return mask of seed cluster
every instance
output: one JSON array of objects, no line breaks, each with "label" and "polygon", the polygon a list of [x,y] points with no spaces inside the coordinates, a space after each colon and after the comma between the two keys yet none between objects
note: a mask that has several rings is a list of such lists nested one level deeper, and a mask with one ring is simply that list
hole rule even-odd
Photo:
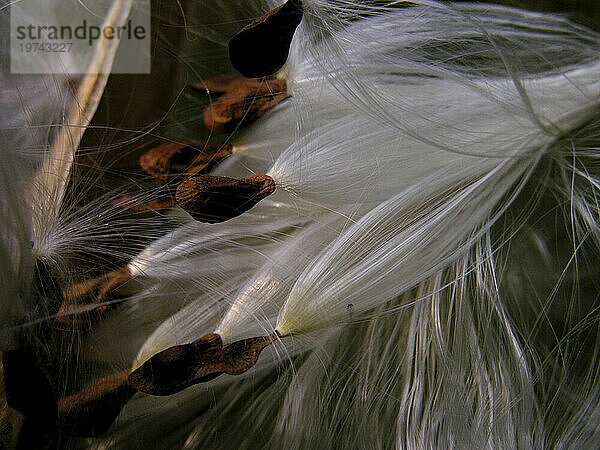
[{"label": "seed cluster", "polygon": [[[20,349],[5,352],[2,357],[4,383],[8,404],[24,415],[17,446],[27,448],[37,448],[60,444],[59,440],[73,436],[97,436],[109,428],[125,405],[138,390],[153,395],[170,395],[192,385],[212,379],[222,374],[238,375],[247,371],[256,363],[262,350],[280,337],[277,333],[238,341],[224,347],[219,334],[208,334],[189,344],[174,346],[155,355],[135,371],[106,377],[83,389],[70,386],[74,375],[43,350],[42,342],[60,341],[64,328],[100,319],[109,308],[110,301],[118,297],[119,288],[132,278],[127,266],[60,290],[57,279],[42,262],[36,264],[35,273],[38,296],[45,297],[38,302],[50,309],[45,313],[57,319],[40,325],[35,330],[36,342],[25,339]],[[166,185],[151,196],[125,195],[115,202],[118,206],[139,212],[154,211],[174,207],[177,203],[196,220],[212,223],[224,221],[243,213],[275,191],[275,182],[268,175],[256,175],[242,180],[207,175],[216,165],[233,155],[233,146],[183,140],[166,144],[147,151],[138,161],[141,169]],[[204,113],[204,124],[214,133],[227,133],[260,117],[287,97],[286,81],[271,77],[285,63],[294,31],[302,19],[301,1],[291,0],[242,30],[230,41],[230,53],[233,64],[246,78],[235,75],[225,75],[194,84],[193,88],[208,94],[213,101]]]}]

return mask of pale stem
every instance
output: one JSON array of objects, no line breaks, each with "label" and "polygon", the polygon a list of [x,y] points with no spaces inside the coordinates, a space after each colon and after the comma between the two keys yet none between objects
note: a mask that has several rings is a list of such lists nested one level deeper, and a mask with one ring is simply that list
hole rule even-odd
[{"label": "pale stem", "polygon": [[[31,193],[31,199],[34,221],[34,237],[39,238],[49,224],[54,223],[62,203],[74,159],[82,137],[97,108],[107,82],[120,39],[107,39],[102,32],[86,74],[79,86],[73,102],[59,131],[49,150],[44,157],[42,167],[36,175]],[[132,0],[114,0],[102,27],[114,27],[123,26],[130,12]]]}]

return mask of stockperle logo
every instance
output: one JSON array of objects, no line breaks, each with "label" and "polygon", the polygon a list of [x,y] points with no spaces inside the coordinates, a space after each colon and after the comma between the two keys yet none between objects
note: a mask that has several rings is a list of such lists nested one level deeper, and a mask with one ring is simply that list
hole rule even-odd
[{"label": "stockperle logo", "polygon": [[10,5],[10,64],[11,74],[40,74],[45,73],[76,74],[89,73],[94,52],[102,51],[118,40],[118,49],[110,69],[104,68],[112,73],[150,73],[150,0],[21,0]]}]

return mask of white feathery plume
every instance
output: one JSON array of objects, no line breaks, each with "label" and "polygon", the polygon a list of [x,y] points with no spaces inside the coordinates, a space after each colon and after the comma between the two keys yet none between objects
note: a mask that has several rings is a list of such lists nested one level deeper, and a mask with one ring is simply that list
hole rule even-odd
[{"label": "white feathery plume", "polygon": [[[231,220],[217,227],[196,222],[186,223],[151,243],[126,265],[131,280],[117,290],[120,296],[126,295],[125,308],[99,324],[85,345],[95,348],[104,343],[101,351],[90,352],[90,356],[96,360],[114,358],[122,361],[124,354],[132,357],[139,352],[141,362],[168,346],[186,342],[182,335],[193,338],[199,332],[193,321],[204,322],[222,309],[222,298],[232,294],[259,267],[268,261],[286,239],[309,221],[308,217],[290,213],[289,206],[267,200],[246,215]],[[119,328],[123,334],[130,333],[132,337],[125,346],[121,341],[111,342],[110,335],[114,328]],[[123,299],[107,300],[97,306],[121,303]],[[83,308],[74,308],[67,313],[74,314],[81,312]],[[167,336],[161,334],[162,328],[168,328]],[[166,340],[169,344],[157,344]],[[166,325],[158,327],[164,320]],[[147,337],[154,330],[152,338]]]},{"label": "white feathery plume", "polygon": [[[362,115],[342,101],[331,103],[335,90],[320,96],[299,95],[291,100],[305,105],[307,110],[317,112],[338,106],[343,118],[316,128],[286,150],[275,164],[287,167],[296,184],[288,190],[300,196],[305,192],[338,206],[346,201],[363,202],[365,189],[381,190],[378,197],[366,197],[370,202],[394,193],[394,188],[384,189],[390,177],[360,177],[360,149],[367,148],[370,152],[364,173],[371,175],[390,161],[382,156],[387,151],[398,159],[412,157],[412,149],[428,149],[451,159],[447,165],[433,163],[428,172],[415,172],[399,162],[392,166],[399,175],[398,184],[407,179],[404,190],[374,208],[354,225],[324,247],[322,251],[295,281],[275,327],[283,337],[315,330],[348,321],[348,305],[359,315],[392,299],[397,295],[439,274],[453,263],[459,267],[502,215],[526,183],[541,156],[552,156],[559,138],[596,115],[598,85],[594,63],[587,64],[588,41],[580,45],[582,65],[553,73],[555,68],[534,74],[515,89],[513,78],[497,79],[503,67],[496,54],[495,78],[488,79],[491,73],[478,74],[438,71],[435,78],[411,80],[414,84],[382,96],[404,101],[416,111],[421,104],[426,114],[415,115],[408,136],[404,136],[388,124],[378,125],[370,115]],[[165,322],[156,336],[175,332],[173,343],[194,339],[181,324],[192,327],[199,317],[208,318],[206,310],[194,305],[173,323]],[[263,296],[249,297],[243,289],[239,300],[252,307],[253,314],[262,310]],[[197,329],[196,336],[209,332],[216,325],[215,318]],[[394,137],[413,143],[389,149],[382,143],[395,142]],[[347,176],[359,173],[355,192],[352,183],[343,184]],[[431,64],[428,60],[417,74],[431,76]],[[340,160],[348,163],[344,174],[333,169]],[[491,423],[507,430],[512,419],[503,424],[490,417]],[[512,442],[506,434],[493,434],[502,442]],[[430,295],[438,296],[443,286],[438,282]],[[489,427],[474,436],[474,442],[487,435]],[[238,313],[235,301],[225,320]],[[542,21],[554,21],[553,17],[532,15]],[[481,414],[490,412],[481,398]],[[476,171],[465,161],[475,161],[480,169]],[[444,145],[435,145],[439,136],[444,136]],[[426,152],[421,163],[424,167],[430,156]],[[199,315],[184,322],[191,311]],[[418,431],[415,425],[408,425],[411,434]],[[385,110],[397,115],[401,110],[392,108]],[[473,269],[463,269],[461,280]],[[366,28],[370,19],[357,22]],[[377,131],[369,135],[367,125]],[[278,179],[276,170],[267,173]],[[461,442],[466,433],[452,442]],[[506,10],[507,14],[516,14],[515,10]]]},{"label": "white feathery plume", "polygon": [[[120,39],[108,38],[103,35],[98,40],[87,73],[80,82],[73,103],[67,113],[62,124],[51,145],[38,172],[30,193],[33,212],[33,228],[35,252],[46,257],[52,257],[52,235],[54,231],[77,150],[82,137],[94,114],[102,96],[119,44]],[[123,26],[131,11],[132,0],[114,0],[101,28],[111,27],[115,29]]]},{"label": "white feathery plume", "polygon": [[[219,299],[227,306],[224,313],[202,297],[179,311],[163,323],[146,342],[138,354],[134,369],[153,355],[171,346],[189,342],[209,332],[213,331],[220,335],[225,345],[241,339],[271,332],[283,302],[296,279],[305,269],[323,246],[333,240],[346,225],[349,218],[336,212],[322,217],[298,230],[287,228],[287,236],[281,235],[275,250],[267,253],[255,244],[241,250],[237,258],[237,263],[243,272],[246,262],[254,266],[254,270],[238,290],[231,293],[229,298]],[[212,270],[217,274],[222,275],[224,270],[209,263],[206,270]],[[232,225],[243,234],[244,226]],[[214,324],[217,313],[223,316],[219,322]],[[240,217],[230,221],[240,223]],[[258,264],[260,257],[264,260],[262,264]],[[243,216],[244,222],[248,221],[248,217]]]},{"label": "white feathery plume", "polygon": [[[292,145],[297,134],[296,127],[296,111],[294,103],[286,100],[265,115],[264,119],[256,123],[253,123],[239,131],[232,139],[233,154],[259,160],[263,163],[261,169],[264,170],[272,164],[286,148]],[[222,168],[218,168],[215,173],[221,173]],[[248,164],[244,162],[236,165],[244,166]],[[226,164],[228,169],[231,164]]]},{"label": "white feathery plume", "polygon": [[[5,139],[2,160],[2,184],[3,232],[4,238],[2,246],[10,263],[6,272],[7,278],[2,290],[5,294],[0,302],[3,320],[7,320],[13,326],[25,319],[21,303],[32,294],[27,285],[32,278],[33,261],[32,246],[37,259],[51,259],[53,255],[50,240],[58,221],[57,217],[74,156],[81,138],[99,102],[119,41],[102,38],[90,65],[90,73],[82,81],[76,96],[71,95],[67,76],[17,76],[2,72],[3,112],[7,116],[2,125],[2,134]],[[116,26],[125,21],[131,6],[131,1],[115,1],[104,24]],[[34,133],[23,133],[22,127],[32,127]],[[3,11],[2,23],[8,22],[8,16]],[[23,174],[18,181],[14,181],[14,173]],[[29,303],[29,311],[40,307]],[[54,141],[46,151],[49,138]],[[41,304],[41,314],[45,314],[45,306]],[[53,133],[54,123],[59,132]]]},{"label": "white feathery plume", "polygon": [[[561,74],[575,64],[579,66],[596,61],[594,48],[598,45],[598,35],[562,18],[493,5],[453,4],[425,1],[408,2],[398,1],[382,2],[382,6],[367,6],[360,2],[316,0],[303,2],[308,12],[292,47],[292,56],[282,73],[288,80],[289,91],[297,98],[315,98],[324,84],[323,78],[356,107],[412,136],[422,120],[431,117],[425,103],[424,110],[414,109],[414,103],[404,99],[397,89],[385,90],[391,85],[401,87],[400,79],[416,77],[425,82],[429,77],[445,79],[477,89],[477,78],[483,83],[483,94],[504,103],[505,95],[509,105],[530,114],[532,122],[545,123],[534,116],[542,113],[528,97],[536,92],[522,85],[528,81],[533,82],[543,73]],[[459,133],[447,133],[432,142],[441,147],[448,145],[448,136],[458,138]],[[308,57],[293,59],[295,55],[308,53]],[[515,96],[522,96],[518,105],[513,103]]]},{"label": "white feathery plume", "polygon": [[[423,6],[387,11],[385,16],[358,20],[339,33],[321,38],[314,51],[318,56],[307,56],[302,32],[297,35],[295,48],[281,74],[286,79],[293,102],[300,115],[301,137],[286,149],[266,173],[274,179],[277,187],[317,203],[334,204],[382,200],[437,170],[452,165],[469,166],[472,176],[480,175],[498,163],[493,159],[508,157],[530,157],[539,149],[584,123],[595,114],[600,86],[596,75],[599,67],[591,52],[599,42],[598,37],[551,16],[532,14],[531,21],[541,29],[532,31],[506,22],[516,16],[522,19],[523,13],[507,9],[508,17],[495,17],[499,10],[481,18],[481,7],[460,7],[454,14]],[[558,35],[566,41],[572,58],[577,53],[581,65],[554,67]],[[504,48],[494,39],[519,40],[519,51],[511,52],[520,58],[521,67],[510,68]],[[466,47],[454,59],[465,64],[445,62],[444,43]],[[484,60],[487,65],[481,72],[465,73],[471,53]],[[519,74],[535,63],[546,65],[537,73]],[[344,60],[329,52],[332,45],[342,47]],[[363,84],[369,88],[364,97],[357,98],[362,92]],[[378,114],[381,102],[384,108],[386,118]],[[518,53],[528,50],[529,59]],[[353,112],[357,104],[363,113]]]},{"label": "white feathery plume", "polygon": [[[597,291],[599,220],[597,166],[600,95],[599,36],[560,17],[497,6],[416,1],[367,2],[344,0],[303,0],[304,19],[295,35],[287,65],[275,76],[285,79],[290,98],[229,138],[235,154],[212,173],[233,176],[264,172],[275,180],[277,192],[240,216],[220,224],[201,224],[184,217],[155,217],[156,227],[139,236],[144,249],[114,248],[113,258],[124,259],[131,283],[118,290],[118,307],[84,329],[76,328],[78,350],[73,352],[82,369],[74,375],[78,389],[106,374],[135,370],[161,352],[217,332],[225,347],[264,335],[275,340],[246,374],[221,376],[164,398],[138,393],[129,400],[110,429],[83,441],[68,436],[70,446],[134,448],[140,446],[196,448],[379,448],[596,446],[600,440],[598,416]],[[1,257],[11,264],[1,277],[0,323],[12,325],[40,315],[30,284],[35,260],[30,247],[30,206],[21,198],[29,181],[11,183],[7,175],[21,165],[37,168],[16,151],[0,158]],[[119,240],[121,229],[144,230],[132,219],[110,222],[116,215],[103,198],[80,213],[61,209],[60,199],[42,215],[54,224],[55,241],[35,247],[51,264],[66,257],[70,235],[76,248],[95,248],[94,234]],[[215,2],[215,13],[222,21],[259,16],[283,1]],[[80,136],[70,141],[54,199],[62,198]],[[217,27],[197,33],[220,46],[223,38]],[[3,351],[12,347],[10,333],[0,336]],[[84,228],[94,221],[104,223],[97,231]],[[190,370],[182,359],[176,372]]]},{"label": "white feathery plume", "polygon": [[279,318],[276,328],[282,336],[308,332],[346,319],[349,307],[359,315],[395,297],[448,266],[451,262],[470,249],[483,232],[477,229],[483,224],[483,231],[493,224],[492,211],[522,175],[525,165],[517,163],[514,168],[509,161],[481,177],[447,191],[437,191],[436,179],[443,178],[443,174],[435,173],[416,189],[409,189],[380,204],[334,241],[299,278],[291,292]]},{"label": "white feathery plume", "polygon": [[2,267],[0,278],[0,350],[4,351],[14,348],[18,340],[13,326],[29,319],[34,308],[32,281],[35,262],[31,250],[32,235],[30,206],[26,195],[35,173],[43,158],[43,151],[52,132],[54,124],[59,121],[64,105],[72,101],[66,77],[55,78],[47,75],[22,76],[9,73],[8,68],[9,49],[4,46],[8,44],[9,17],[8,10],[0,11],[0,23],[2,27],[2,46],[0,50],[0,107],[3,112],[0,122],[0,248]]},{"label": "white feathery plume", "polygon": [[[464,267],[471,250],[488,237],[489,230],[503,214],[526,183],[541,157],[553,157],[559,139],[595,115],[598,85],[593,63],[570,68],[568,72],[535,74],[523,84],[526,97],[514,85],[512,78],[490,80],[485,77],[460,79],[465,73],[436,74],[437,80],[417,80],[412,103],[421,105],[416,99],[425,100],[424,110],[433,115],[440,104],[456,108],[446,115],[434,114],[431,118],[416,116],[424,126],[414,128],[408,136],[417,148],[427,148],[451,155],[461,162],[472,160],[481,164],[481,171],[475,174],[469,165],[436,166],[431,172],[408,177],[408,188],[375,208],[324,248],[322,252],[298,278],[289,295],[275,327],[283,336],[311,331],[348,320],[348,305],[352,305],[358,315],[394,298],[398,294],[429,279],[436,279],[444,268],[454,264]],[[349,174],[355,160],[347,155],[357,155],[361,132],[351,133],[358,121],[344,128],[341,120],[328,128],[328,123],[303,140],[314,139],[314,146],[298,145],[296,152],[289,149],[281,155],[302,162],[288,172],[296,176],[297,190],[302,195],[302,186],[315,186],[314,197],[322,200],[339,190],[331,204],[340,205],[345,194],[359,204],[365,198],[342,183],[343,177],[331,169],[339,159],[347,157]],[[519,434],[527,427],[537,428],[538,424],[525,421],[517,437],[506,434],[515,419],[498,420],[486,414],[509,407],[510,399],[491,410],[481,396],[478,410],[482,413],[481,432],[474,432],[472,443],[485,445],[490,430],[485,421],[499,429],[491,435],[496,442],[532,443]],[[420,426],[407,421],[405,430],[398,424],[398,436],[410,438],[404,445],[430,439],[431,422],[423,422],[421,438],[416,437]],[[292,101],[305,101],[308,111],[319,112],[335,96],[300,96]],[[343,104],[337,103],[349,121],[354,117],[393,137],[393,127],[378,125]],[[312,172],[303,170],[303,163],[332,178],[331,188],[318,192],[318,182],[310,183]],[[296,428],[287,428],[289,438],[296,432],[306,433],[300,442],[321,434],[296,421]],[[428,291],[422,290],[420,297],[438,298],[444,287],[439,281]],[[241,301],[261,311],[263,298],[258,295],[253,302],[244,289]],[[182,342],[192,339],[195,334],[177,333],[182,322],[175,321],[170,330],[181,336],[172,342]],[[476,273],[482,273],[482,262],[463,268],[459,280],[465,279],[475,267]],[[447,421],[442,424],[452,434],[469,426]],[[365,137],[374,160],[384,150]],[[319,157],[318,152],[330,151],[332,142],[340,145],[334,157]],[[196,337],[215,328],[216,322],[212,319],[197,331]],[[507,381],[493,390],[509,389],[516,393],[519,384]],[[202,443],[203,428],[200,423],[190,442]],[[438,135],[456,137],[440,146],[433,145]],[[451,442],[467,444],[465,431],[461,436],[452,435]],[[522,389],[528,389],[529,376],[526,367],[521,381]],[[462,101],[463,93],[472,93],[480,102]],[[322,131],[330,129],[332,138],[336,127],[341,131],[336,142]],[[318,396],[303,394],[301,402],[305,405]],[[507,330],[515,351],[521,352],[511,331]],[[365,176],[357,185],[364,190],[370,188]],[[431,442],[440,444],[442,435],[431,434]],[[534,119],[530,114],[528,103],[534,97]],[[157,335],[170,333],[167,321]],[[497,373],[504,377],[511,366],[507,366]],[[305,365],[308,373],[314,372],[314,363]],[[373,176],[373,189],[383,189]],[[562,99],[554,96],[573,87]],[[296,377],[298,387],[310,384]],[[200,395],[196,389],[190,389],[190,398]],[[552,17],[533,15],[538,19],[552,21]],[[463,135],[457,132],[458,125],[466,127]],[[432,94],[425,87],[440,87]],[[586,52],[589,41],[578,48]],[[421,377],[426,369],[421,368],[415,376]],[[413,406],[406,414],[418,414]],[[205,309],[195,309],[204,318]],[[398,99],[402,100],[402,89],[398,89]],[[237,316],[235,304],[230,314]],[[210,385],[224,383],[220,378]],[[407,356],[416,348],[408,347]],[[186,323],[191,327],[197,318]],[[405,94],[410,98],[410,85]],[[314,414],[319,409],[306,409]],[[506,320],[504,312],[499,317]]]}]

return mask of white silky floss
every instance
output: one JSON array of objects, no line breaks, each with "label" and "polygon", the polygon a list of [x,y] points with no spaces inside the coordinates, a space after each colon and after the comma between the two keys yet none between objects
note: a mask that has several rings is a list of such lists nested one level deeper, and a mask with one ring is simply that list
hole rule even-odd
[{"label": "white silky floss", "polygon": [[[532,183],[539,162],[553,160],[558,142],[599,115],[600,37],[561,18],[492,5],[447,5],[436,2],[390,2],[386,8],[347,1],[305,0],[305,20],[296,33],[287,65],[277,76],[286,79],[290,98],[231,139],[237,156],[216,169],[214,173],[234,175],[247,172],[249,161],[274,179],[278,192],[240,217],[218,225],[187,223],[145,247],[127,266],[144,288],[124,301],[127,307],[96,327],[88,341],[89,352],[131,322],[123,348],[118,341],[95,354],[98,360],[110,366],[121,350],[136,367],[161,350],[217,331],[225,343],[278,331],[282,339],[263,353],[255,368],[240,377],[224,376],[166,399],[133,398],[107,436],[93,441],[95,446],[139,443],[202,445],[222,430],[237,430],[244,420],[255,426],[245,438],[252,444],[271,432],[270,444],[310,448],[307,443],[332,442],[350,447],[362,442],[340,429],[379,437],[382,446],[408,447],[434,443],[440,435],[457,444],[535,443],[533,435],[548,436],[539,421],[531,367],[536,356],[521,344],[497,291],[490,233],[519,194]],[[481,337],[473,313],[480,305],[499,325]],[[431,302],[416,305],[409,319],[379,314],[414,302],[414,292]],[[161,288],[180,301],[176,307],[159,305]],[[276,381],[260,383],[269,368],[282,361]],[[463,356],[443,333],[446,319]],[[573,208],[587,213],[590,223],[596,222],[593,205]],[[471,277],[475,278],[480,298],[466,293]],[[250,11],[262,12],[282,2],[262,2]],[[218,435],[221,445],[237,441],[236,433]],[[1,285],[17,293],[10,270]],[[444,318],[438,308],[446,302],[457,309]],[[330,370],[319,349],[322,344],[335,363]],[[374,410],[386,415],[388,422],[369,422]],[[456,277],[447,295],[443,283],[452,275]],[[14,254],[3,238],[0,253]],[[583,169],[595,193],[595,176]],[[24,235],[15,240],[23,250],[28,242]],[[366,331],[350,321],[367,320]],[[456,402],[461,414],[448,414]],[[235,383],[246,376],[259,381]],[[575,148],[568,152],[576,166]],[[573,418],[588,417],[582,409]]]},{"label": "white silky floss", "polygon": [[[279,188],[297,198],[334,209],[349,205],[367,205],[390,199],[376,207],[353,228],[332,241],[297,280],[282,311],[277,328],[280,333],[293,334],[335,323],[346,315],[344,308],[350,304],[359,312],[367,311],[411,288],[465,253],[480,235],[494,223],[491,217],[502,201],[561,136],[589,120],[596,113],[600,84],[595,75],[600,64],[590,60],[592,44],[599,48],[597,37],[554,17],[527,13],[507,8],[486,9],[471,5],[453,8],[430,3],[405,9],[383,8],[376,17],[350,21],[343,17],[353,17],[351,7],[338,11],[346,22],[343,30],[330,27],[331,33],[311,36],[310,22],[300,29],[286,67],[279,76],[286,78],[293,106],[281,105],[282,115],[272,114],[268,124],[288,122],[292,109],[296,109],[298,139],[286,148],[267,172]],[[259,291],[242,295],[247,309],[259,315],[264,301]],[[557,35],[565,36],[570,51],[567,63],[551,60],[559,56]],[[449,63],[444,44],[458,44],[459,51]],[[507,44],[518,40],[520,46],[509,58],[504,52]],[[290,141],[292,128],[275,135],[278,142]],[[244,137],[248,143],[261,127],[259,120]],[[537,72],[524,72],[541,60],[546,64]],[[511,66],[514,54],[519,57],[520,67]],[[485,66],[471,66],[485,56]],[[365,8],[357,5],[356,16],[366,12]],[[373,289],[365,296],[364,285]]]}]

